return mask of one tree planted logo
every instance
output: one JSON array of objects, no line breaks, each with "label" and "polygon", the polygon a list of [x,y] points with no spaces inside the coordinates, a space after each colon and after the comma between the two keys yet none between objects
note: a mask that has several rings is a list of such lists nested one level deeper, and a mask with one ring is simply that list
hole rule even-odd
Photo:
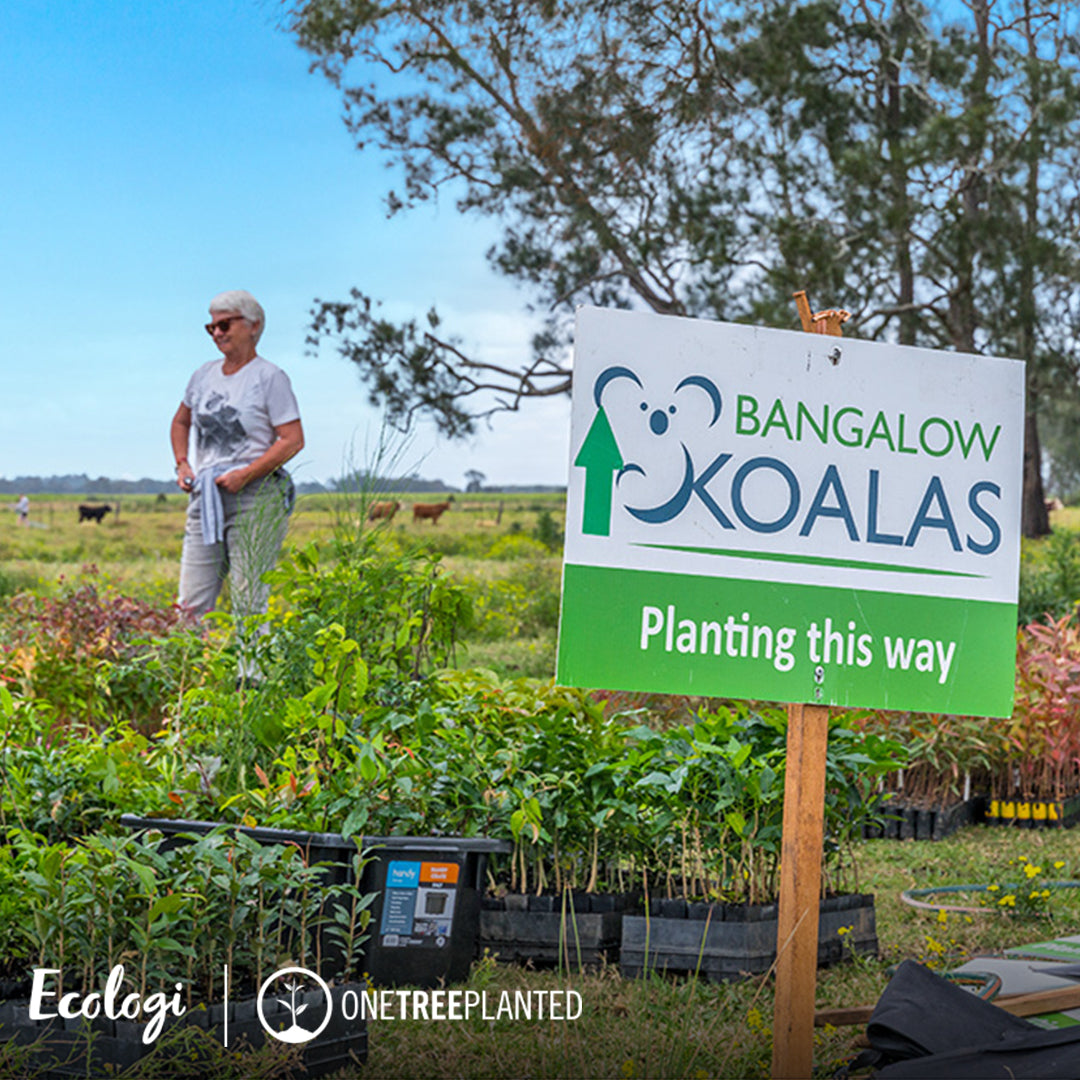
[{"label": "one tree planted logo", "polygon": [[[710,693],[839,704],[997,714],[1011,710],[1023,425],[1023,366],[1012,361],[635,313],[586,309],[579,311],[559,678],[568,683],[688,693]],[[607,627],[598,641],[594,628],[601,617]]]},{"label": "one tree planted logo", "polygon": [[[257,1012],[262,1028],[275,1039],[295,1045],[307,1043],[322,1033],[331,1021],[333,1004],[329,986],[315,973],[303,967],[291,967],[276,971],[263,982],[257,998]],[[284,1013],[284,1020],[277,1019]]]}]

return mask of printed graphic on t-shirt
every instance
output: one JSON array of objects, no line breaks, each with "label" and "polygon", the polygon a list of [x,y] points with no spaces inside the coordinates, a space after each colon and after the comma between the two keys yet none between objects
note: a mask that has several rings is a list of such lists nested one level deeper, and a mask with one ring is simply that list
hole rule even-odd
[{"label": "printed graphic on t-shirt", "polygon": [[199,412],[197,418],[198,443],[200,454],[213,450],[215,457],[226,458],[243,444],[246,434],[239,417],[239,410],[228,403],[224,395],[215,392],[209,395]]}]

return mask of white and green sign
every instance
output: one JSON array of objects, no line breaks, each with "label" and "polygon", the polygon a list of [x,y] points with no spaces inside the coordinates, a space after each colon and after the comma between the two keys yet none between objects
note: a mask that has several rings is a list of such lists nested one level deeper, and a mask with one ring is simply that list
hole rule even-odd
[{"label": "white and green sign", "polygon": [[1010,715],[1013,700],[1024,404],[1022,363],[808,334],[617,311],[581,309],[576,332],[570,470],[558,680],[570,685],[983,715]]}]

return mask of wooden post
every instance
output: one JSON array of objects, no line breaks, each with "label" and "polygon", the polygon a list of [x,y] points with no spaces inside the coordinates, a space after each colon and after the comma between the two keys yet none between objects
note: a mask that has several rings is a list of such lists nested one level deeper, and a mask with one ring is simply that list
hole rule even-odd
[{"label": "wooden post", "polygon": [[824,802],[829,711],[825,706],[790,704],[788,710],[787,752],[782,839],[773,1033],[772,1080],[810,1080],[812,1072],[813,1035],[816,987],[821,871],[824,836]]},{"label": "wooden post", "polygon": [[794,295],[803,330],[806,332],[813,332],[813,318],[807,294],[804,290],[798,290]]},{"label": "wooden post", "polygon": [[[822,853],[824,840],[824,804],[829,711],[824,705],[789,704],[780,880],[773,1030],[772,1080],[811,1080],[812,1070]],[[794,294],[804,331],[839,336],[849,313],[834,309],[812,314],[805,290]]]}]

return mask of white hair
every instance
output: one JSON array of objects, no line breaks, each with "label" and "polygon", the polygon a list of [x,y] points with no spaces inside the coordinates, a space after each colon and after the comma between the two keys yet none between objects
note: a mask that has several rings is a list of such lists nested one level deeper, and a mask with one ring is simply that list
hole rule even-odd
[{"label": "white hair", "polygon": [[209,308],[211,315],[229,312],[236,312],[254,325],[253,337],[256,344],[265,328],[265,311],[253,296],[245,290],[228,290],[217,295],[210,301]]}]

